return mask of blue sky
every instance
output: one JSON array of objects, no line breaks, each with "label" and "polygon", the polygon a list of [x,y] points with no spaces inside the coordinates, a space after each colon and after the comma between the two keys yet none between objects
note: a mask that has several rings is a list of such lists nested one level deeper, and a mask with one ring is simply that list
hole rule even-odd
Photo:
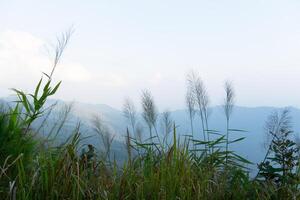
[{"label": "blue sky", "polygon": [[50,70],[49,56],[45,48],[55,41],[56,35],[73,25],[76,29],[55,78],[64,82],[56,97],[67,100],[75,100],[93,103],[103,103],[120,108],[125,97],[129,96],[138,104],[142,88],[151,90],[160,109],[184,108],[185,76],[191,69],[197,70],[205,82],[213,105],[222,103],[223,95],[222,87],[225,80],[230,79],[235,85],[238,105],[255,106],[265,105],[276,106],[290,105],[300,107],[300,94],[297,89],[300,84],[300,1],[253,0],[249,1],[158,1],[154,0],[150,1],[65,1],[61,0],[41,1],[30,1],[0,0],[0,97],[13,93],[7,88],[18,87],[30,92],[43,71]]}]

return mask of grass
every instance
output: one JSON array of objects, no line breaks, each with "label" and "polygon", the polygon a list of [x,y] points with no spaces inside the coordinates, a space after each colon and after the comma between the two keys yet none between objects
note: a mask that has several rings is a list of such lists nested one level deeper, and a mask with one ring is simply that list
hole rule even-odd
[{"label": "grass", "polygon": [[[299,177],[298,149],[294,148],[294,144],[279,133],[290,134],[290,129],[283,130],[279,122],[273,126],[280,132],[273,133],[274,137],[280,136],[281,145],[279,149],[273,138],[270,144],[270,150],[265,160],[270,159],[276,164],[262,163],[262,175],[250,179],[247,167],[250,162],[229,149],[231,144],[242,140],[245,138],[238,138],[232,141],[228,140],[229,131],[238,131],[229,128],[229,118],[233,108],[233,101],[227,97],[232,87],[226,84],[225,114],[227,114],[227,132],[223,134],[212,130],[208,130],[208,97],[202,82],[196,77],[190,82],[187,102],[190,113],[191,129],[193,129],[193,117],[197,111],[202,118],[200,134],[203,134],[203,140],[196,139],[197,130],[193,130],[193,134],[180,137],[175,126],[168,115],[166,122],[168,129],[165,134],[171,137],[165,137],[162,143],[156,126],[157,116],[155,105],[150,92],[144,92],[142,101],[144,108],[143,116],[149,127],[150,138],[142,139],[136,128],[136,113],[133,105],[127,102],[124,113],[130,123],[132,133],[127,128],[126,139],[127,160],[121,165],[109,154],[113,138],[100,120],[95,118],[94,126],[103,142],[104,149],[104,156],[95,152],[95,147],[88,145],[87,151],[82,151],[81,144],[85,142],[79,130],[79,124],[69,139],[60,146],[46,145],[48,138],[37,137],[37,133],[31,129],[31,124],[46,112],[45,103],[50,96],[54,95],[59,88],[60,82],[53,87],[52,77],[57,64],[69,40],[70,34],[65,34],[59,42],[56,50],[54,66],[45,83],[42,78],[38,83],[33,94],[26,94],[20,90],[14,90],[18,98],[15,107],[0,112],[0,199],[18,199],[22,200],[33,199],[299,199]],[[276,158],[281,158],[284,154],[284,160],[276,163]],[[156,136],[152,136],[152,130],[155,130]],[[284,177],[288,173],[292,178]],[[273,158],[272,149],[276,150]],[[193,107],[198,104],[199,110]],[[283,168],[279,163],[284,163]],[[287,151],[292,150],[293,154]],[[284,152],[279,150],[284,148]],[[290,159],[294,163],[289,163]]]},{"label": "grass", "polygon": [[[5,199],[9,199],[15,196],[19,199],[270,199],[276,196],[276,188],[272,189],[269,184],[250,179],[244,168],[233,166],[224,169],[226,154],[221,152],[205,157],[197,151],[190,151],[186,145],[180,146],[180,142],[176,142],[176,129],[174,129],[173,135],[174,141],[171,147],[163,152],[154,147],[156,144],[141,144],[137,143],[132,147],[139,148],[143,153],[135,156],[132,160],[128,160],[121,168],[116,163],[101,159],[95,155],[89,156],[88,154],[81,156],[78,155],[78,146],[80,139],[80,134],[76,131],[66,144],[57,148],[47,149],[40,149],[30,161],[23,159],[23,156],[16,158],[16,162],[9,162],[7,172],[1,178],[1,186],[0,195]],[[10,191],[9,183],[14,183],[14,190]],[[14,165],[18,170],[12,171]]]}]

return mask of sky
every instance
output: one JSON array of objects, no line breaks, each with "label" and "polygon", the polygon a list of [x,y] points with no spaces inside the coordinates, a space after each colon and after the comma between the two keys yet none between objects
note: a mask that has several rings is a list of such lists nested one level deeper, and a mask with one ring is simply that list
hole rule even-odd
[{"label": "sky", "polygon": [[55,81],[62,80],[62,86],[54,98],[70,101],[80,101],[88,103],[107,104],[116,108],[121,108],[125,98],[129,97],[138,105],[142,90],[146,89],[151,90],[159,110],[185,108],[186,74],[191,70],[197,71],[205,83],[213,106],[222,104],[224,96],[223,86],[226,79],[233,82],[236,92],[236,104],[243,106],[291,106],[300,107],[300,93],[298,89],[300,82],[300,1],[296,0],[279,1],[275,0],[228,1],[218,0],[197,1],[157,0],[146,1],[114,0],[91,0],[87,1],[71,0],[53,0],[49,1],[31,0],[0,0],[0,97],[14,94],[9,88],[18,88],[30,93],[44,72],[49,73],[51,69],[51,51],[58,35],[73,26],[75,31],[55,74]]}]

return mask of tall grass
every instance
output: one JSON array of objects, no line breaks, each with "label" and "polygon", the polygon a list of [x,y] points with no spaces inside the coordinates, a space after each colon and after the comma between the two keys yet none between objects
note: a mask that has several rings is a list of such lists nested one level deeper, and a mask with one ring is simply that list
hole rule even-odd
[{"label": "tall grass", "polygon": [[[234,91],[233,87],[231,83],[227,81],[226,83],[225,81],[225,87],[224,85],[226,95],[224,96],[226,96],[224,100],[224,104],[223,106],[226,119],[226,152],[228,152],[229,148],[229,141],[230,123],[230,118],[233,111],[234,103],[235,94]],[[228,160],[228,153],[226,156],[226,163]]]},{"label": "tall grass", "polygon": [[[169,112],[165,112],[162,116],[163,131],[160,133],[157,127],[158,114],[151,93],[145,90],[142,95],[143,118],[149,129],[150,139],[140,137],[143,131],[138,122],[134,105],[129,101],[125,102],[124,113],[131,127],[127,128],[125,140],[128,158],[122,165],[118,164],[111,154],[111,148],[113,136],[99,117],[95,117],[93,121],[94,129],[103,143],[101,149],[105,150],[100,155],[94,146],[88,143],[88,149],[82,148],[81,144],[85,142],[80,130],[80,124],[75,128],[73,134],[60,146],[48,146],[38,145],[43,143],[49,138],[37,138],[31,124],[45,113],[45,103],[49,96],[54,95],[59,88],[60,82],[52,86],[52,77],[71,34],[67,33],[59,40],[53,68],[44,85],[42,78],[38,83],[33,94],[26,94],[20,90],[14,90],[19,98],[14,108],[0,113],[0,199],[149,199],[300,199],[299,189],[299,164],[296,156],[287,154],[281,151],[276,152],[276,144],[279,140],[271,139],[270,150],[266,156],[268,160],[272,149],[276,160],[279,155],[292,158],[293,164],[286,163],[282,166],[273,169],[281,169],[275,173],[280,179],[267,179],[273,172],[265,169],[261,169],[266,176],[250,179],[247,167],[250,162],[229,149],[229,144],[239,142],[245,138],[229,139],[229,131],[240,131],[229,128],[230,117],[233,107],[233,90],[231,85],[226,84],[226,94],[224,108],[227,124],[227,131],[222,133],[208,129],[208,95],[203,83],[199,77],[193,75],[190,81],[187,102],[190,115],[192,134],[184,135],[178,134],[176,125],[171,119]],[[291,149],[293,143],[288,143],[287,137],[290,133],[289,129],[284,130],[280,128],[282,146],[286,150]],[[193,130],[193,116],[197,111],[201,119],[202,131]],[[285,176],[293,176],[292,183],[287,184]],[[299,153],[298,149],[292,147],[293,154]],[[66,109],[63,113],[69,113],[70,109]],[[203,138],[196,135],[202,132]],[[56,133],[60,134],[60,127]],[[156,134],[152,135],[153,128]],[[198,108],[194,107],[197,102]]]}]

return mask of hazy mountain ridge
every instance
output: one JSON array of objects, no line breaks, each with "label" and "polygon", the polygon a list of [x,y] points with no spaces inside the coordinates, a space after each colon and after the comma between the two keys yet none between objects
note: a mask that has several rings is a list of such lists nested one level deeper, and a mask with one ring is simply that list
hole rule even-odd
[{"label": "hazy mountain ridge", "polygon": [[[232,139],[244,136],[247,138],[237,144],[231,145],[231,148],[235,150],[242,155],[251,161],[257,163],[261,161],[265,154],[264,144],[266,137],[264,128],[266,120],[271,113],[277,110],[281,110],[284,108],[268,107],[265,106],[261,107],[249,107],[235,106],[231,121],[231,129],[240,129],[246,131],[242,133],[234,132],[230,135]],[[77,102],[74,105],[74,111],[75,115],[85,121],[87,121],[95,114],[102,116],[105,122],[113,129],[117,139],[124,140],[125,130],[128,125],[123,115],[122,111],[103,104],[89,104]],[[180,135],[190,134],[190,123],[187,110],[180,109],[178,110],[171,111],[171,116],[177,126],[177,133]],[[225,133],[225,118],[223,112],[223,108],[220,106],[215,106],[211,108],[211,114],[209,120],[209,128],[215,130]],[[300,129],[300,125],[296,123],[300,118],[300,109],[293,107],[289,107],[292,117],[293,127],[295,131],[295,135],[298,135]],[[200,119],[197,115],[194,120],[194,125],[195,135],[202,136],[200,124]],[[143,137],[145,138],[149,137],[148,129],[144,123],[140,113],[138,113],[138,121],[142,123],[144,127]],[[160,131],[160,116],[159,116],[157,126]]]},{"label": "hazy mountain ridge", "polygon": [[[120,156],[124,154],[123,147],[124,136],[126,128],[128,125],[123,115],[122,111],[104,104],[92,104],[77,102],[65,102],[61,100],[56,100],[52,99],[47,102],[47,107],[57,102],[56,108],[53,111],[47,120],[47,125],[44,125],[43,134],[47,136],[47,127],[50,128],[60,118],[59,115],[60,110],[66,105],[71,104],[73,105],[72,111],[68,117],[60,133],[61,137],[58,138],[65,139],[70,135],[78,123],[80,122],[81,128],[81,133],[85,136],[90,136],[85,141],[85,143],[90,143],[96,146],[101,146],[100,140],[91,127],[91,121],[94,116],[100,116],[101,118],[115,136],[115,141],[113,147],[115,154],[120,154]],[[284,108],[268,107],[248,107],[236,106],[233,113],[230,127],[234,129],[240,129],[246,131],[242,133],[233,132],[231,135],[232,140],[245,135],[246,139],[230,147],[251,161],[257,163],[261,161],[265,153],[263,146],[266,137],[264,131],[264,125],[267,118],[273,111],[282,109]],[[177,126],[177,133],[180,135],[190,134],[190,121],[186,110],[181,109],[177,110],[171,111],[171,116]],[[210,129],[220,131],[220,133],[225,133],[225,119],[221,105],[210,108],[211,112],[209,119],[209,125]],[[295,131],[295,135],[299,135],[300,125],[295,122],[300,121],[300,109],[293,107],[289,107],[291,113],[293,125]],[[196,115],[194,122],[194,128],[196,137],[202,136],[199,117]],[[138,121],[144,125],[143,139],[148,137],[148,131],[139,112]],[[43,122],[43,117],[38,119],[34,126],[37,127]],[[157,126],[160,131],[160,124],[158,120]],[[7,98],[0,100],[7,103]],[[158,119],[160,120],[160,115]]]}]

